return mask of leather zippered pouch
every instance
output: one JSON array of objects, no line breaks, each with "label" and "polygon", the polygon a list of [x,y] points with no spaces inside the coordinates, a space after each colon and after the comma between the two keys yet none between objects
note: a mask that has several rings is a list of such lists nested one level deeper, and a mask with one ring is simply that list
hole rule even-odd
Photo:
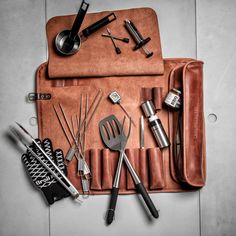
[{"label": "leather zippered pouch", "polygon": [[176,88],[182,89],[183,97],[183,105],[180,111],[174,112],[170,112],[169,118],[170,132],[170,136],[172,141],[171,156],[171,172],[174,179],[182,182],[194,187],[200,187],[204,185],[206,173],[205,150],[204,114],[203,97],[203,73],[202,69],[203,63],[199,61],[191,61],[183,65],[177,67],[171,72],[169,80],[169,89]]}]

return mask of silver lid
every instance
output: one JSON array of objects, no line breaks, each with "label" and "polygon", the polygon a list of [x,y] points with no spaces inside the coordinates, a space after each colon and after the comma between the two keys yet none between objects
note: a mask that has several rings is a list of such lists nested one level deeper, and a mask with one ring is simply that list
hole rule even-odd
[{"label": "silver lid", "polygon": [[180,95],[181,93],[181,91],[175,88],[172,88],[172,90],[176,92],[176,93]]},{"label": "silver lid", "polygon": [[152,102],[153,101],[148,101],[144,102],[141,106],[144,113],[146,117],[149,117],[155,115],[155,108]]}]

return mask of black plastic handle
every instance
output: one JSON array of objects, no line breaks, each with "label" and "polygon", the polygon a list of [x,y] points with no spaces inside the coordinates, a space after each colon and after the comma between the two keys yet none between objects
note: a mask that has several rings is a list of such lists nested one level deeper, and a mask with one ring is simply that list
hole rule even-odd
[{"label": "black plastic handle", "polygon": [[126,43],[129,43],[129,38],[123,38],[122,41]]},{"label": "black plastic handle", "polygon": [[99,29],[108,24],[116,19],[116,17],[114,13],[110,13],[110,14],[101,19],[93,24],[89,26],[82,31],[82,35],[85,37],[87,37],[98,30]]},{"label": "black plastic handle", "polygon": [[119,188],[113,187],[111,193],[111,195],[109,207],[107,214],[106,221],[108,225],[112,223],[114,218],[116,205],[118,196]]},{"label": "black plastic handle", "polygon": [[70,39],[74,40],[74,39],[77,35],[78,33],[85,16],[88,8],[89,6],[89,4],[83,1],[81,4],[80,8],[77,15],[72,27],[70,34]]},{"label": "black plastic handle", "polygon": [[137,185],[136,183],[136,187],[138,191],[142,196],[147,206],[151,213],[154,218],[158,218],[159,216],[159,214],[157,210],[150,197],[142,183],[138,183]]}]

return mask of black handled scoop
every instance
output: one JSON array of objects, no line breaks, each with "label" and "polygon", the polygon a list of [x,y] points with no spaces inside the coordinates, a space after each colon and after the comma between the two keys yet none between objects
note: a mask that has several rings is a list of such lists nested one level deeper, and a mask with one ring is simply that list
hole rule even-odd
[{"label": "black handled scoop", "polygon": [[55,44],[57,51],[63,55],[71,55],[76,53],[79,49],[81,44],[81,40],[79,35],[78,34],[80,28],[86,14],[89,4],[83,1],[81,4],[80,8],[74,22],[71,30],[65,30],[61,32],[57,35],[55,40]]},{"label": "black handled scoop", "polygon": [[91,25],[84,29],[79,33],[78,33],[83,20],[89,5],[88,3],[82,2],[80,9],[74,22],[71,30],[65,30],[58,34],[55,40],[55,45],[58,52],[62,55],[67,56],[72,55],[78,52],[80,48],[81,43],[85,41],[88,37],[89,36],[94,33],[101,28],[115,20],[116,20],[116,17],[114,13],[111,13],[102,18]]}]

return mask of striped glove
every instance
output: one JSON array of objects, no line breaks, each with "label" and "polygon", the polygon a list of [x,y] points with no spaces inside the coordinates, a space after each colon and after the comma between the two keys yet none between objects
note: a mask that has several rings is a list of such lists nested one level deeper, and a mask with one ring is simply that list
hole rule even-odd
[{"label": "striped glove", "polygon": [[[42,191],[47,201],[50,205],[57,201],[70,195],[68,191],[51,175],[29,151],[22,155],[22,160],[30,177],[37,188]],[[37,143],[41,145],[41,146],[47,154],[62,171],[63,171],[66,176],[67,174],[66,168],[64,164],[64,156],[62,150],[58,149],[53,151],[52,143],[50,139],[45,139],[41,142],[38,138]],[[48,167],[55,171],[55,169],[52,164],[48,161],[36,146],[37,145],[33,144],[30,146],[36,154],[46,163]]]}]

